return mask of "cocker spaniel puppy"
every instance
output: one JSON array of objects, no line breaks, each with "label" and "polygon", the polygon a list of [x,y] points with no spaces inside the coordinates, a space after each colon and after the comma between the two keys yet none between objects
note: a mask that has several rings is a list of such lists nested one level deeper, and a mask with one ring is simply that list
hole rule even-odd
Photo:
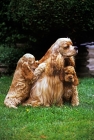
[{"label": "cocker spaniel puppy", "polygon": [[20,58],[17,64],[17,65],[13,78],[10,88],[6,97],[4,101],[4,104],[8,107],[18,108],[17,107],[17,105],[24,101],[25,99],[29,97],[30,91],[31,88],[33,83],[37,80],[41,73],[44,71],[45,67],[45,63],[41,63],[38,67],[38,61],[35,61],[35,57],[33,55],[26,53],[28,54],[26,54]]},{"label": "cocker spaniel puppy", "polygon": [[39,63],[45,62],[46,64],[45,70],[41,75],[37,81],[36,81],[31,89],[30,95],[29,99],[22,105],[38,106],[42,105],[45,106],[49,106],[53,104],[61,106],[62,104],[63,85],[62,83],[63,77],[63,69],[66,62],[65,63],[65,59],[69,60],[72,59],[74,63],[74,58],[73,60],[72,56],[76,55],[76,51],[72,45],[72,41],[68,38],[61,38],[57,40],[56,41],[50,48],[46,53],[39,61]]},{"label": "cocker spaniel puppy", "polygon": [[68,66],[64,68],[64,80],[63,84],[64,88],[63,99],[63,103],[64,101],[71,102],[71,105],[74,106],[78,106],[79,104],[79,100],[77,86],[79,83],[75,70],[73,66]]}]

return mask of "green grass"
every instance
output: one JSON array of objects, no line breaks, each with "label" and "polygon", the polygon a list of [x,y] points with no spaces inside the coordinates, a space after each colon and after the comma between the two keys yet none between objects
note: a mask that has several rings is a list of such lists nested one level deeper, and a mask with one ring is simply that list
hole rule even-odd
[{"label": "green grass", "polygon": [[29,107],[25,107],[19,106],[18,109],[12,109],[5,107],[3,102],[8,90],[11,83],[12,77],[4,76],[0,78],[0,140],[44,140],[42,139],[49,140],[94,140],[94,78],[86,78],[80,79],[80,83],[78,87],[80,101],[80,105],[77,107],[71,107],[71,106],[67,104],[62,107],[58,107],[54,106],[48,108],[46,107],[39,107],[35,108]]}]

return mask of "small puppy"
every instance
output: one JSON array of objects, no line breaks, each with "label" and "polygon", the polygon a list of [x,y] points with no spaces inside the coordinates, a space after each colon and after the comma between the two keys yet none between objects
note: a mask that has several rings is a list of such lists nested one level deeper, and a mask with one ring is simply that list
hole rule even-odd
[{"label": "small puppy", "polygon": [[17,108],[17,105],[24,101],[25,100],[29,97],[30,91],[32,85],[38,78],[44,70],[45,68],[45,63],[41,63],[38,67],[38,61],[35,61],[35,57],[31,54],[27,53],[28,54],[23,55],[19,60],[17,64],[17,65],[13,78],[10,88],[6,97],[5,98],[4,103],[7,107],[12,108],[10,107],[15,108]]},{"label": "small puppy", "polygon": [[73,66],[68,66],[64,68],[64,83],[63,81],[64,89],[63,98],[63,102],[67,102],[65,101],[70,102],[71,102],[71,105],[74,106],[78,106],[79,104],[79,100],[77,86],[79,83],[75,70]]}]

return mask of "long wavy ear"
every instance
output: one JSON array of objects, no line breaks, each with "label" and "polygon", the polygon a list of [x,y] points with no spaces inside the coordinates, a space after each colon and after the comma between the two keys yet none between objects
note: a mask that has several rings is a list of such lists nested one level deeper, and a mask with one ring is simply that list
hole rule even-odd
[{"label": "long wavy ear", "polygon": [[75,71],[74,77],[74,81],[73,85],[77,86],[79,83],[78,77],[77,76]]},{"label": "long wavy ear", "polygon": [[62,69],[62,71],[60,73],[59,77],[61,81],[64,81],[64,69]]},{"label": "long wavy ear", "polygon": [[31,80],[33,78],[34,74],[32,70],[30,68],[28,64],[28,62],[24,62],[22,65],[22,69],[21,67],[22,71],[22,73],[23,77],[27,80]]}]

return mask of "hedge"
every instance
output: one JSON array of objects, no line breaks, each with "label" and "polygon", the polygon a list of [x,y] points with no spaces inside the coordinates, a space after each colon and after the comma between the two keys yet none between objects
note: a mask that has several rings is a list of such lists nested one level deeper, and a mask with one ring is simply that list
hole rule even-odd
[{"label": "hedge", "polygon": [[70,37],[72,38],[74,42],[80,41],[91,40],[93,39],[94,25],[94,0],[20,0],[7,0],[3,0],[3,2],[0,2],[1,6],[0,17],[1,15],[0,26],[1,31],[0,34],[0,42],[3,43],[8,43],[8,44],[20,42],[27,43],[27,44],[38,43],[47,38],[47,39],[52,38],[52,40],[56,39],[56,38],[65,36],[66,37]]}]

